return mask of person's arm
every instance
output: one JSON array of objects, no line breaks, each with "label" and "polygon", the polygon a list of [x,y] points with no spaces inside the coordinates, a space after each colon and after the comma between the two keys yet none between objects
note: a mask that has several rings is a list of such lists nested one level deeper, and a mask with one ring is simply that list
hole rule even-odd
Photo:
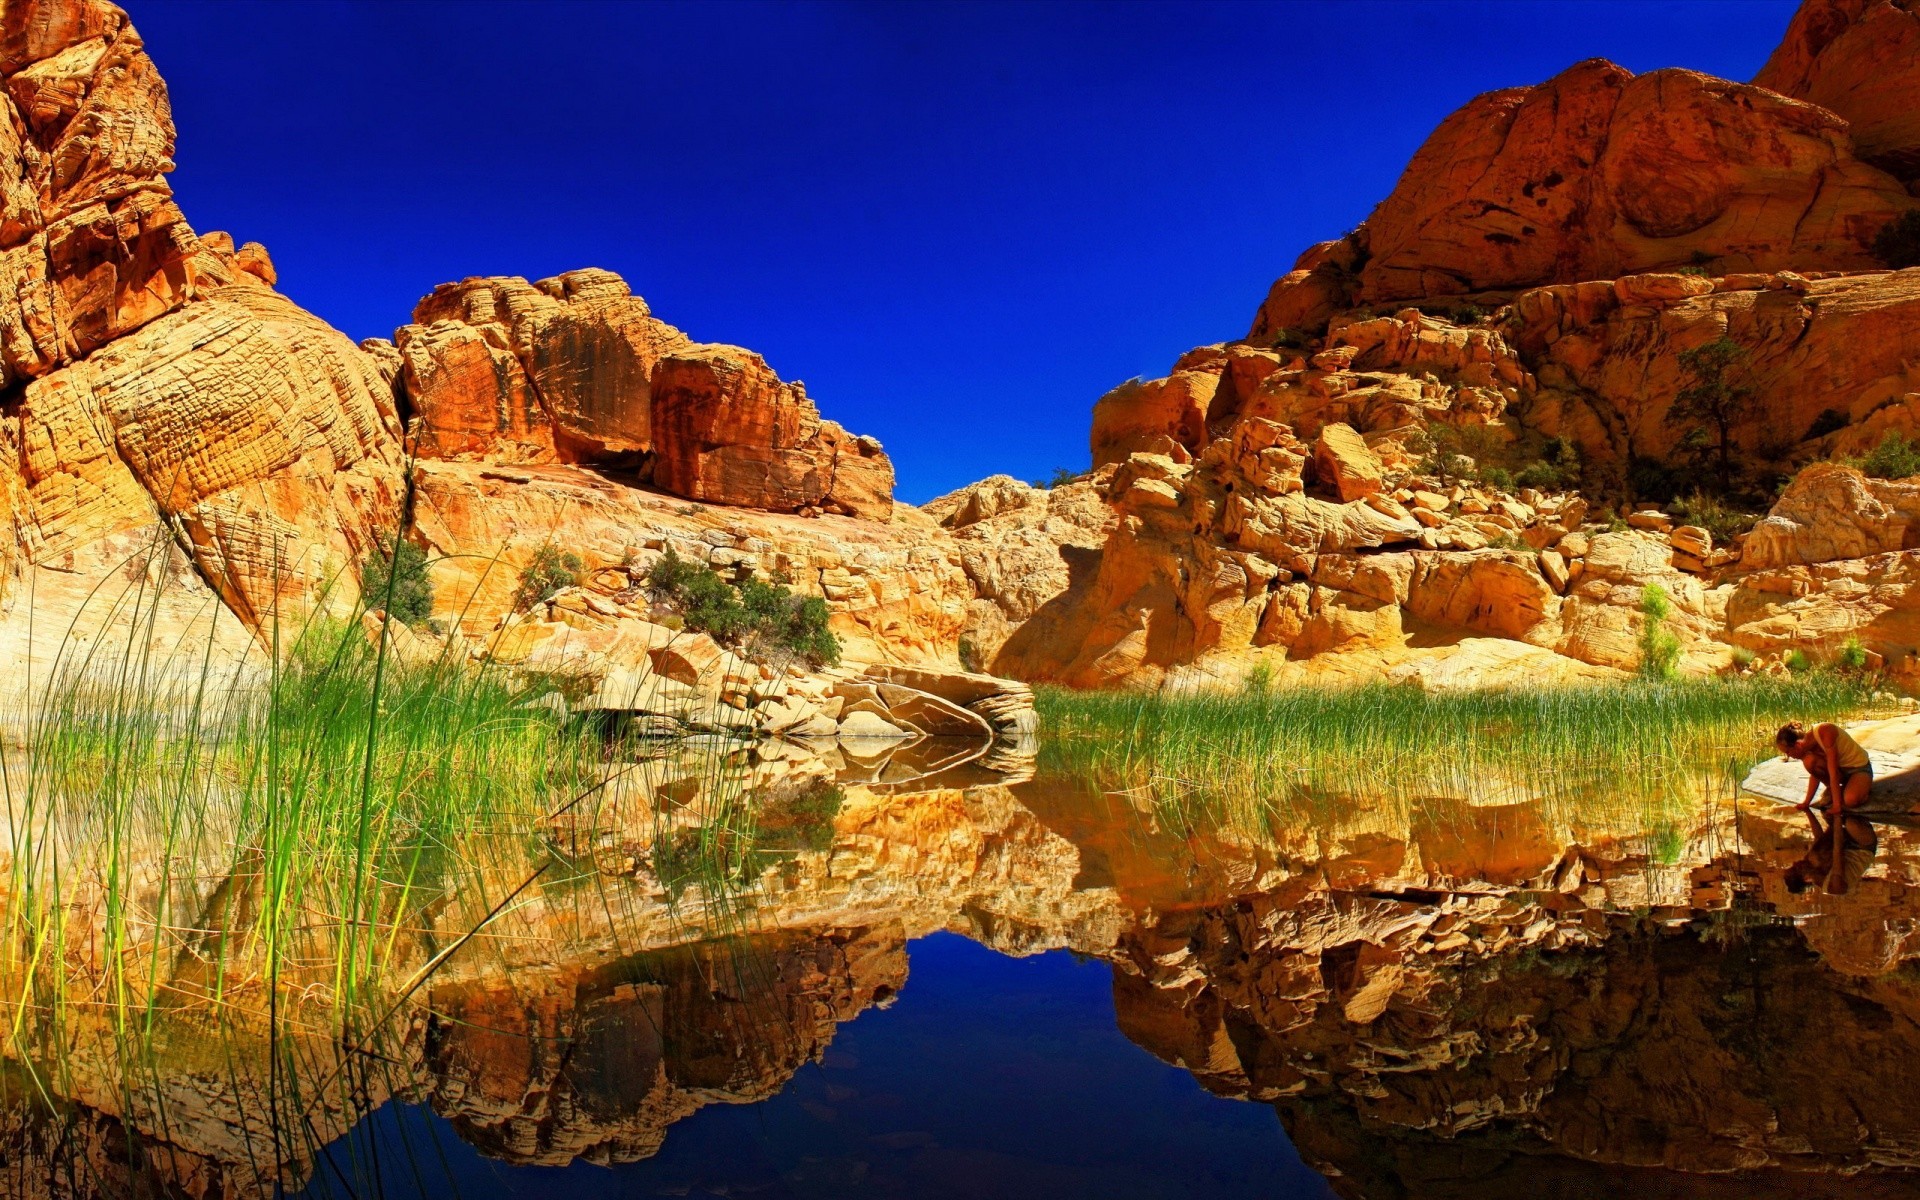
[{"label": "person's arm", "polygon": [[1845,821],[1840,811],[1840,805],[1836,803],[1834,812],[1829,814],[1832,850],[1832,860],[1825,888],[1831,894],[1843,894],[1847,891],[1845,858],[1847,837],[1845,829]]},{"label": "person's arm", "polygon": [[1810,812],[1815,797],[1822,781],[1820,775],[1813,769],[1812,765],[1803,761],[1803,765],[1808,771],[1808,781],[1806,794],[1802,802],[1797,806],[1800,810]]}]

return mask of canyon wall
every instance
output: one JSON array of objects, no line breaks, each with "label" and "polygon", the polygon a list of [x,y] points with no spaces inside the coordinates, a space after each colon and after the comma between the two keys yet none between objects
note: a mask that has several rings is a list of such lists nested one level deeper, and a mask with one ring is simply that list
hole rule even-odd
[{"label": "canyon wall", "polygon": [[1270,289],[1245,337],[1188,351],[1164,378],[1121,385],[1092,409],[1092,473],[1039,503],[992,479],[926,506],[972,550],[961,557],[975,591],[965,634],[986,669],[1078,687],[1220,687],[1247,680],[1410,681],[1426,686],[1608,678],[1640,666],[1641,602],[1650,584],[1667,593],[1685,670],[1778,669],[1793,653],[1828,659],[1850,640],[1909,687],[1920,681],[1909,580],[1918,566],[1903,485],[1827,464],[1920,432],[1920,269],[1888,270],[1882,232],[1917,215],[1920,14],[1904,1],[1809,0],[1753,85],[1672,69],[1637,75],[1599,59],[1577,64],[1544,83],[1475,97],[1437,128],[1366,222],[1309,250]]}]

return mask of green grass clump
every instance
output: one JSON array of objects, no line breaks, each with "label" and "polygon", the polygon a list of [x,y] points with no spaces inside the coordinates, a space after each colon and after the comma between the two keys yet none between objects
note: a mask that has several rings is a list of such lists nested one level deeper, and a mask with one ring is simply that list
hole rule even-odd
[{"label": "green grass clump", "polygon": [[720,642],[768,652],[792,654],[814,665],[835,665],[840,659],[839,641],[828,627],[829,611],[823,597],[794,595],[783,581],[766,581],[750,576],[736,586],[705,565],[682,560],[670,546],[649,572],[648,582],[659,599],[677,610],[687,628],[705,632]]},{"label": "green grass clump", "polygon": [[1355,806],[1429,796],[1545,798],[1573,805],[1690,802],[1771,752],[1770,735],[1783,721],[1841,719],[1864,709],[1871,690],[1855,677],[1818,673],[1791,678],[1643,681],[1627,685],[1429,693],[1413,687],[1300,688],[1197,694],[1039,690],[1043,765],[1119,790],[1143,789],[1162,802],[1282,816],[1326,802]]},{"label": "green grass clump", "polygon": [[1672,610],[1670,598],[1664,588],[1654,582],[1643,587],[1639,607],[1642,617],[1640,674],[1652,679],[1666,681],[1676,678],[1682,648],[1678,636],[1667,626]]},{"label": "green grass clump", "polygon": [[432,615],[433,593],[427,573],[427,558],[425,550],[406,539],[385,539],[368,555],[361,568],[360,579],[362,602],[368,609],[383,609],[396,620],[411,626],[425,623]]}]

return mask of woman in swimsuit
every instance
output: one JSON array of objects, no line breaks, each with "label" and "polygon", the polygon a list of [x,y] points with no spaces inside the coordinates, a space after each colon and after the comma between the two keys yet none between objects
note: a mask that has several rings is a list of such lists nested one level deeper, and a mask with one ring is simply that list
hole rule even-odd
[{"label": "woman in swimsuit", "polygon": [[1820,723],[1809,732],[1798,721],[1782,727],[1776,734],[1775,746],[1783,755],[1801,761],[1810,775],[1806,798],[1798,807],[1803,810],[1813,807],[1814,798],[1822,784],[1828,789],[1828,803],[1824,806],[1834,811],[1857,808],[1867,799],[1873,780],[1873,770],[1869,754],[1847,731],[1831,723]]},{"label": "woman in swimsuit", "polygon": [[1848,889],[1847,869],[1849,849],[1866,849],[1857,827],[1865,826],[1865,838],[1872,835],[1871,827],[1848,813],[1865,803],[1873,782],[1872,762],[1866,750],[1845,730],[1831,723],[1820,723],[1808,732],[1798,721],[1782,727],[1776,734],[1775,747],[1784,755],[1801,761],[1810,776],[1806,797],[1798,808],[1811,814],[1816,794],[1823,785],[1827,790],[1828,827],[1824,829],[1814,820],[1816,849],[1825,849],[1825,854],[1810,855],[1807,863],[1815,872],[1824,865],[1827,890],[1842,893]]}]

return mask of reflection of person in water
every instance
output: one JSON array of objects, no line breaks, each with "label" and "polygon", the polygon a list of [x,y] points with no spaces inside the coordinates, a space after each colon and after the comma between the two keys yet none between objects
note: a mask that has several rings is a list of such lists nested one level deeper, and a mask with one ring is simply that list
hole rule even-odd
[{"label": "reflection of person in water", "polygon": [[1788,891],[1798,894],[1818,881],[1829,893],[1844,894],[1858,884],[1877,853],[1877,835],[1871,823],[1859,815],[1848,813],[1830,815],[1825,827],[1812,808],[1803,805],[1813,830],[1813,843],[1806,855],[1788,868],[1784,878]]},{"label": "reflection of person in water", "polygon": [[[1828,892],[1848,891],[1871,861],[1878,842],[1871,824],[1852,813],[1867,801],[1873,782],[1872,762],[1866,750],[1845,730],[1831,723],[1820,723],[1809,731],[1796,721],[1779,729],[1775,745],[1782,754],[1800,761],[1810,775],[1806,796],[1798,807],[1807,813],[1816,838],[1812,850],[1788,873],[1788,886],[1796,892],[1823,876]],[[1829,810],[1826,828],[1814,814],[1815,797],[1824,785],[1826,799],[1819,807]]]}]

